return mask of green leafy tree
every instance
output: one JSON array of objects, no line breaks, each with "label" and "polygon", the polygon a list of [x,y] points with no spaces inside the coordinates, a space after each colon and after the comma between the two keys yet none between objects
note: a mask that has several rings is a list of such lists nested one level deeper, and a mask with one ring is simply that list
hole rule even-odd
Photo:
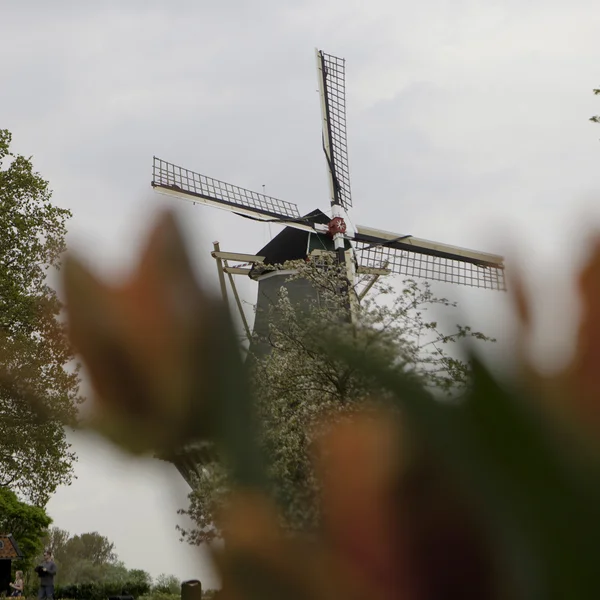
[{"label": "green leafy tree", "polygon": [[74,535],[66,544],[66,552],[70,553],[81,560],[88,561],[95,566],[101,566],[115,563],[116,559],[116,555],[114,551],[114,544],[105,537],[96,532]]},{"label": "green leafy tree", "polygon": [[155,580],[152,589],[152,594],[180,594],[181,590],[181,582],[175,575],[160,574]]},{"label": "green leafy tree", "polygon": [[70,586],[85,586],[94,584],[115,590],[119,594],[124,590],[142,589],[149,590],[151,586],[151,577],[147,572],[136,569],[131,570],[121,561],[116,560],[115,562],[98,565],[94,565],[90,560],[74,558],[63,567],[57,562],[58,571],[56,579],[57,584],[64,588]]},{"label": "green leafy tree", "polygon": [[95,564],[89,559],[78,557],[74,557],[69,560],[64,568],[61,568],[62,573],[57,578],[57,582],[62,585],[77,584],[87,584],[97,582],[115,584],[122,587],[129,581],[129,572],[125,565],[118,560],[113,563]]},{"label": "green leafy tree", "polygon": [[44,547],[51,550],[58,568],[56,583],[62,585],[78,583],[88,583],[96,581],[129,581],[132,576],[126,567],[118,561],[114,548],[114,544],[106,537],[96,532],[84,533],[79,535],[71,536],[67,531],[54,527],[49,530],[44,542]]},{"label": "green leafy tree", "polygon": [[[283,524],[290,531],[312,530],[319,523],[318,488],[311,466],[311,447],[316,438],[324,432],[323,417],[347,414],[371,402],[386,402],[389,394],[360,371],[332,358],[323,346],[323,338],[339,340],[397,370],[412,374],[438,395],[451,398],[466,386],[469,379],[469,365],[449,349],[455,342],[466,338],[489,341],[487,336],[459,324],[449,333],[427,314],[433,309],[452,309],[455,305],[446,299],[436,297],[428,284],[419,285],[413,281],[406,281],[401,294],[385,283],[377,285],[374,292],[363,300],[355,322],[349,322],[346,297],[338,292],[345,283],[345,271],[331,258],[324,258],[318,263],[289,263],[284,268],[297,270],[295,276],[309,279],[318,291],[318,301],[312,301],[308,311],[292,304],[283,287],[270,315],[269,342],[272,350],[266,357],[252,362],[252,377],[263,429],[261,440],[265,456],[270,458],[270,474],[274,495],[282,508]],[[219,457],[213,453],[214,460],[203,465],[197,475],[188,510],[182,511],[193,519],[197,527],[182,530],[183,537],[192,543],[210,542],[221,533],[214,525],[216,508],[226,503],[229,490],[228,472]]]},{"label": "green leafy tree", "polygon": [[[92,532],[71,536],[68,531],[53,527],[45,535],[43,547],[51,550],[57,565],[56,585],[64,598],[104,598],[108,596],[121,594],[124,589],[136,596],[145,594],[151,589],[152,579],[148,572],[138,569],[128,569],[123,562],[119,561],[114,549],[114,544],[106,537],[96,532]],[[31,582],[29,591],[34,594],[37,577],[32,571],[29,578]]]},{"label": "green leafy tree", "polygon": [[43,548],[43,544],[47,529],[51,523],[51,519],[41,507],[33,506],[19,500],[15,493],[8,489],[0,487],[0,531],[12,534],[17,542],[24,558],[16,563],[16,567],[25,571],[31,566]]},{"label": "green leafy tree", "polygon": [[[115,578],[117,579],[95,579],[64,585],[58,585],[55,590],[55,597],[66,599],[81,600],[105,600],[111,596],[130,595],[134,598],[146,597],[150,590],[150,583],[133,578],[129,579]],[[174,598],[168,598],[168,600],[177,600]]]},{"label": "green leafy tree", "polygon": [[51,527],[48,531],[44,539],[44,548],[50,550],[56,562],[62,564],[67,556],[66,550],[66,546],[71,536],[68,531],[57,527]]},{"label": "green leafy tree", "polygon": [[128,572],[128,576],[131,581],[135,582],[141,586],[147,585],[149,589],[151,587],[152,579],[150,575],[147,571],[140,569],[130,569]]},{"label": "green leafy tree", "polygon": [[[48,285],[47,276],[51,270],[59,268],[61,255],[65,248],[66,221],[71,215],[69,211],[52,205],[48,183],[34,170],[31,159],[10,152],[11,134],[6,130],[0,130],[0,485],[14,490],[26,500],[44,506],[59,484],[70,484],[75,456],[67,441],[64,426],[75,422],[79,397],[79,377],[76,369],[68,367],[74,357],[66,341],[63,324],[59,321],[61,305],[54,290]],[[35,402],[26,401],[35,397]]]}]

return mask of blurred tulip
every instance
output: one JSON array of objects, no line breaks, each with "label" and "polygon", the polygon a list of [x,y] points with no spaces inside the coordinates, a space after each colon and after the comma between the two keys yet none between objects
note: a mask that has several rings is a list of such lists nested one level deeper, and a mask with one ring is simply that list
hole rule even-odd
[{"label": "blurred tulip", "polygon": [[600,358],[600,239],[593,246],[587,262],[579,274],[577,287],[581,313],[576,343],[573,357],[566,367],[556,373],[548,375],[541,374],[530,361],[525,349],[528,339],[532,334],[531,314],[532,310],[521,282],[513,276],[516,311],[520,321],[519,357],[520,365],[521,385],[529,390],[530,397],[543,403],[565,427],[565,433],[569,432],[577,438],[584,432],[584,438],[579,441],[597,446],[600,426],[600,378],[599,374]]},{"label": "blurred tulip", "polygon": [[[577,349],[572,363],[558,377],[543,377],[528,363],[523,336],[518,355],[524,366],[517,385],[504,386],[473,357],[473,384],[455,405],[443,404],[414,381],[371,356],[356,355],[335,346],[336,357],[368,372],[393,395],[396,409],[360,411],[326,424],[315,451],[315,471],[320,483],[322,527],[313,537],[288,536],[281,528],[277,508],[267,496],[247,388],[227,308],[197,286],[174,218],[166,214],[155,228],[138,268],[128,283],[118,289],[108,288],[72,257],[66,263],[65,278],[71,339],[84,360],[98,397],[93,425],[122,446],[136,452],[155,451],[167,454],[194,440],[218,436],[229,453],[233,490],[217,524],[224,534],[225,548],[214,553],[223,581],[222,599],[365,600],[456,600],[517,598],[506,589],[525,590],[523,597],[559,599],[573,589],[573,598],[592,597],[584,592],[596,587],[595,553],[600,487],[596,471],[564,449],[561,427],[549,427],[542,410],[529,401],[554,407],[594,433],[600,424],[600,379],[596,370],[600,357],[600,242],[581,275],[579,287],[583,307]],[[532,311],[521,283],[516,281],[515,302],[524,337],[531,333]],[[503,579],[498,568],[501,561],[508,575]],[[410,432],[397,414],[405,413]]]},{"label": "blurred tulip", "polygon": [[288,536],[280,529],[277,509],[265,495],[250,492],[237,492],[223,512],[220,523],[226,533],[224,537],[225,549],[215,552],[215,561],[223,579],[223,589],[219,596],[221,600],[334,600],[341,598],[348,600],[366,600],[374,597],[371,590],[363,585],[355,575],[322,540],[308,539]]},{"label": "blurred tulip", "polygon": [[381,413],[357,415],[335,425],[321,442],[317,462],[322,483],[323,509],[323,529],[326,542],[370,592],[369,598],[385,600],[425,600],[431,598],[491,599],[494,582],[491,555],[465,504],[460,502],[455,489],[429,461],[427,457],[402,429],[396,416]]},{"label": "blurred tulip", "polygon": [[97,397],[92,425],[121,446],[135,452],[157,451],[166,455],[189,441],[209,437],[214,431],[213,409],[227,380],[239,370],[240,361],[228,312],[223,304],[205,293],[196,283],[177,224],[170,213],[160,218],[151,235],[136,272],[121,288],[112,288],[99,281],[76,258],[68,257],[64,270],[70,338],[83,359]]},{"label": "blurred tulip", "polygon": [[566,397],[571,397],[582,420],[591,424],[596,434],[600,428],[600,240],[597,240],[590,257],[579,278],[579,293],[581,305],[581,316],[577,343],[573,360],[564,375],[569,382],[570,394]]},{"label": "blurred tulip", "polygon": [[315,456],[316,470],[321,482],[323,523],[321,531],[311,537],[289,536],[280,529],[277,509],[265,494],[237,492],[223,510],[219,525],[224,533],[225,548],[215,552],[216,563],[223,578],[223,590],[219,598],[228,600],[267,599],[330,600],[342,598],[349,600],[415,600],[446,599],[476,600],[497,598],[490,555],[464,504],[459,503],[451,485],[444,485],[437,470],[425,467],[426,461],[417,458],[400,435],[397,420],[389,414],[357,414],[337,422],[321,440]]}]

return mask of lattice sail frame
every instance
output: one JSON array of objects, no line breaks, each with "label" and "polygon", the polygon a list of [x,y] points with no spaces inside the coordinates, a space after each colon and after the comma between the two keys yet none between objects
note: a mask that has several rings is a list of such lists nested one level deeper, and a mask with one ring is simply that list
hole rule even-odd
[{"label": "lattice sail frame", "polygon": [[153,175],[152,186],[156,188],[163,188],[191,196],[190,201],[197,197],[199,202],[203,200],[225,207],[245,209],[258,214],[282,220],[289,219],[293,220],[301,217],[296,204],[288,202],[214,179],[178,166],[154,156],[153,163]]},{"label": "lattice sail frame", "polygon": [[506,285],[504,267],[480,264],[462,259],[454,259],[436,256],[431,254],[393,248],[383,245],[375,246],[365,242],[353,241],[356,260],[359,266],[373,268],[386,268],[397,274],[404,276],[438,281],[479,288],[501,291],[506,291]]},{"label": "lattice sail frame", "polygon": [[347,211],[352,205],[349,169],[346,118],[345,65],[345,60],[325,53],[318,50],[318,55],[321,61],[322,83],[322,91],[324,95],[325,114],[324,119],[326,124],[330,150],[330,155],[327,156],[329,169],[333,182],[334,203],[340,204]]}]

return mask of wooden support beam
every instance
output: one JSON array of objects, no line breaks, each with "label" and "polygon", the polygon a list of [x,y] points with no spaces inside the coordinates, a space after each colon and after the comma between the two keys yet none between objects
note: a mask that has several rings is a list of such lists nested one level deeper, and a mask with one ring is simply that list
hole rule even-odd
[{"label": "wooden support beam", "polygon": [[251,271],[251,269],[247,268],[230,267],[226,266],[223,269],[225,273],[233,275],[248,275]]},{"label": "wooden support beam", "polygon": [[213,242],[214,252],[212,253],[214,257],[215,256],[218,270],[219,281],[222,294],[224,302],[227,304],[228,300],[223,268],[223,264],[222,260],[214,255],[216,255],[220,250],[219,242]]},{"label": "wooden support beam", "polygon": [[215,251],[211,253],[214,258],[225,260],[230,260],[242,262],[247,263],[261,263],[265,261],[265,257],[261,256],[239,253],[223,252],[219,251]]},{"label": "wooden support beam", "polygon": [[247,275],[251,270],[247,268],[228,267],[227,257],[233,260],[242,260],[246,262],[262,262],[264,257],[235,253],[220,252],[220,247],[218,242],[213,242],[214,250],[211,254],[217,263],[220,283],[224,301],[228,303],[224,274],[228,275],[231,287],[244,329],[250,343],[251,341],[251,332],[242,305],[233,276],[235,274],[243,274]]},{"label": "wooden support beam", "polygon": [[[382,275],[386,275],[390,273],[389,269],[382,268],[384,269],[372,269],[375,271],[383,271],[383,273],[375,273],[369,282],[358,296],[358,300],[361,301],[363,299],[373,286],[379,279]],[[387,266],[388,261],[386,261],[384,266]]]}]

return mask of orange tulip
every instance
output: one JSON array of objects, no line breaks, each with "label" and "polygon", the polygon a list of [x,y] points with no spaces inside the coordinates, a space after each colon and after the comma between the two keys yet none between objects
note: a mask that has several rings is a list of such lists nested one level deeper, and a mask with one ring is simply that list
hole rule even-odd
[{"label": "orange tulip", "polygon": [[489,598],[494,585],[491,555],[477,524],[451,484],[419,448],[403,431],[396,419],[384,413],[378,415],[362,414],[336,425],[321,443],[319,471],[323,490],[323,523],[325,538],[337,555],[371,592],[369,597],[384,600],[422,600],[441,597],[474,598]]},{"label": "orange tulip", "polygon": [[570,362],[564,369],[552,375],[542,375],[528,360],[524,349],[527,337],[531,335],[531,307],[520,283],[516,281],[516,291],[514,295],[521,326],[521,338],[519,342],[522,381],[522,385],[530,390],[530,397],[537,398],[565,427],[565,431],[589,446],[598,444],[598,431],[600,427],[600,378],[597,373],[600,366],[600,239],[593,247],[588,260],[579,275],[578,286],[581,314],[574,354]]},{"label": "orange tulip", "polygon": [[166,454],[190,441],[209,436],[212,430],[211,405],[218,394],[223,381],[238,365],[233,363],[239,358],[227,309],[222,303],[209,296],[196,284],[181,236],[173,216],[168,213],[157,221],[137,270],[121,288],[111,288],[97,279],[72,256],[66,261],[64,278],[71,340],[83,359],[97,396],[93,425],[112,440],[134,452],[158,451]]},{"label": "orange tulip", "polygon": [[600,240],[597,240],[588,262],[579,277],[579,289],[582,313],[579,328],[579,334],[574,359],[564,375],[569,379],[570,395],[583,421],[590,422],[597,433],[600,426],[600,287]]},{"label": "orange tulip", "polygon": [[225,549],[216,553],[216,562],[223,579],[222,598],[228,600],[252,598],[290,598],[312,600],[427,600],[431,598],[495,598],[494,587],[498,582],[492,567],[491,555],[466,506],[459,501],[454,489],[402,439],[397,421],[387,413],[353,415],[334,424],[319,442],[315,460],[322,493],[322,529],[312,537],[286,536],[280,528],[278,510],[266,496],[252,492],[235,492],[219,523],[224,533]]}]

